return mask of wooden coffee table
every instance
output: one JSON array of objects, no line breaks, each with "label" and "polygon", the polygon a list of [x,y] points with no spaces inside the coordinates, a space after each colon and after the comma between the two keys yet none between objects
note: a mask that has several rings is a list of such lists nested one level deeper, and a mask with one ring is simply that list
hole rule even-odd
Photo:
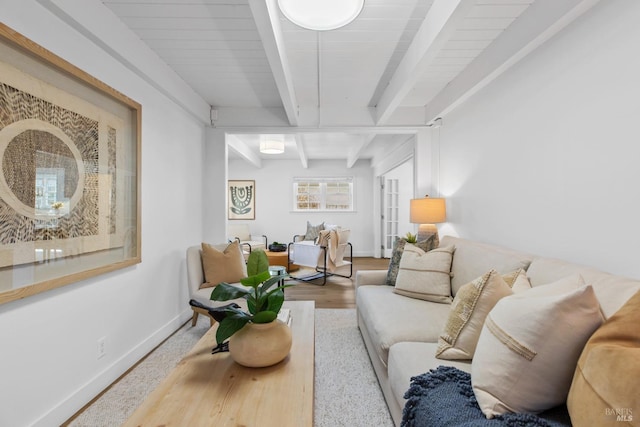
[{"label": "wooden coffee table", "polygon": [[170,374],[145,400],[124,425],[129,426],[259,426],[313,426],[314,370],[314,313],[315,303],[311,301],[286,301],[284,307],[291,309],[291,324],[293,340],[291,352],[283,361],[273,366],[264,368],[247,368],[234,363],[228,353],[211,354],[211,349],[216,346],[215,335],[217,324],[208,331]]}]

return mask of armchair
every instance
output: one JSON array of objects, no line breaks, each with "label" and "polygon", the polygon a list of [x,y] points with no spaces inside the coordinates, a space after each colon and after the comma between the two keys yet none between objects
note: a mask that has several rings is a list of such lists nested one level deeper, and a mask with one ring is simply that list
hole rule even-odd
[{"label": "armchair", "polygon": [[258,235],[252,235],[248,224],[230,224],[228,227],[228,236],[229,241],[237,240],[241,246],[248,247],[249,252],[256,250],[267,250],[268,239],[266,235],[256,236]]},{"label": "armchair", "polygon": [[[296,277],[292,275],[291,277],[297,280],[309,282],[322,278],[320,285],[326,284],[327,277],[333,275],[348,278],[352,277],[353,269],[353,250],[352,245],[348,240],[351,231],[338,228],[328,230],[322,230],[319,235],[317,243],[310,240],[295,240],[288,245],[288,265],[295,264],[314,268],[316,273],[306,277],[300,276]],[[349,274],[340,274],[336,271],[342,267],[349,266]]]},{"label": "armchair", "polygon": [[[215,320],[210,312],[211,309],[218,308],[226,304],[210,300],[210,296],[213,288],[209,287],[204,287],[205,281],[205,276],[203,263],[201,246],[192,246],[187,249],[186,254],[187,282],[191,307],[193,312],[192,319],[192,326],[195,326],[199,314],[207,315],[210,319],[210,323],[213,327]],[[241,308],[246,308],[246,301],[242,299],[226,302],[229,303],[237,303]],[[212,246],[218,250],[223,251],[228,247],[228,243],[222,244]]]}]

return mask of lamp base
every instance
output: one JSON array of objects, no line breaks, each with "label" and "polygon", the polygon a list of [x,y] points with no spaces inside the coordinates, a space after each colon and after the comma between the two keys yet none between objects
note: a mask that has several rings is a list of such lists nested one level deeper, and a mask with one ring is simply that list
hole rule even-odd
[{"label": "lamp base", "polygon": [[438,231],[435,224],[420,224],[418,230],[417,237],[417,241],[427,240],[433,235],[435,235],[434,239],[434,243],[435,247],[439,247],[439,240]]}]

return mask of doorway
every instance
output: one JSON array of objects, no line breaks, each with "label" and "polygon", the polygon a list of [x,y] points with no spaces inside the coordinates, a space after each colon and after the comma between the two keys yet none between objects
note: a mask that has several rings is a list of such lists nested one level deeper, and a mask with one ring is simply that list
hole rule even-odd
[{"label": "doorway", "polygon": [[390,258],[392,253],[393,245],[397,237],[403,236],[408,232],[413,231],[415,227],[409,221],[409,210],[410,200],[414,194],[414,172],[413,159],[409,159],[393,169],[392,169],[380,177],[381,187],[381,230],[382,256],[385,258]]}]

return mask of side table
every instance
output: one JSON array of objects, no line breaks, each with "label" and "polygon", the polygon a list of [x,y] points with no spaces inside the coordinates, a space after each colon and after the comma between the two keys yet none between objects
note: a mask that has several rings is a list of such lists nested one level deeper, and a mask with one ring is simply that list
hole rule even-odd
[{"label": "side table", "polygon": [[[275,265],[274,266],[270,265],[268,269],[272,277],[274,276],[286,274],[287,272],[285,266]],[[278,282],[278,286],[283,286],[284,284],[284,279],[282,279]],[[284,293],[284,288],[283,291]]]},{"label": "side table", "polygon": [[[287,269],[288,257],[288,251],[279,252],[265,251],[266,254],[269,261],[269,266],[281,266]],[[298,270],[299,266],[294,264],[290,264],[288,273]]]}]

